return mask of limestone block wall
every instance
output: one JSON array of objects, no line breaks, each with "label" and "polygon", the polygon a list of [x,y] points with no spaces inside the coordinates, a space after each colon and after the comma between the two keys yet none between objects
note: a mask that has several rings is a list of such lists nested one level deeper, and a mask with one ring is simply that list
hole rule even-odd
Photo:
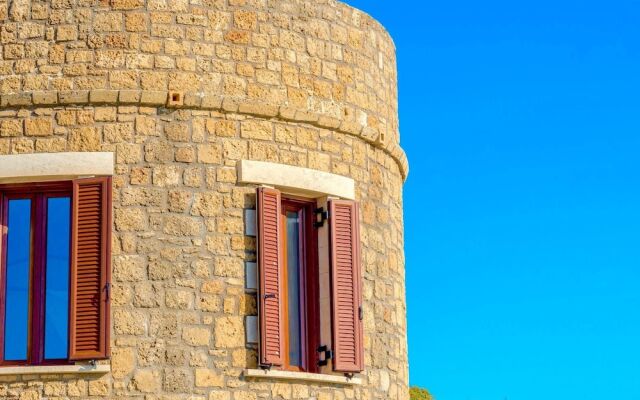
[{"label": "limestone block wall", "polygon": [[[37,1],[14,0],[0,3],[0,154],[15,154],[72,151],[114,151],[116,158],[114,189],[112,340],[111,373],[103,376],[48,375],[0,376],[0,398],[80,398],[184,399],[408,399],[402,203],[402,185],[408,171],[407,159],[399,145],[394,44],[381,26],[366,15],[336,1],[271,0],[69,0]],[[257,314],[255,292],[248,287],[245,265],[255,261],[255,238],[247,234],[245,223],[255,205],[255,186],[237,184],[236,163],[243,159],[268,161],[316,169],[354,178],[357,198],[361,206],[365,325],[365,371],[362,384],[357,386],[245,379],[242,371],[257,366],[256,344],[247,343],[247,321]]]}]

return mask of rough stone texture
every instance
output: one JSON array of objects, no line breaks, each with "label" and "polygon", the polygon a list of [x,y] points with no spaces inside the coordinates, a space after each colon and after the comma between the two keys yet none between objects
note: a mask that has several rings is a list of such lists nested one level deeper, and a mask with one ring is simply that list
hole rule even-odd
[{"label": "rough stone texture", "polygon": [[[0,397],[18,399],[58,398],[135,399],[408,399],[402,203],[402,184],[409,167],[399,144],[394,44],[381,26],[365,14],[333,0],[170,0],[107,0],[0,1],[0,154],[75,151],[115,151],[113,256],[112,373],[102,377],[72,376],[4,377],[0,383]],[[255,262],[255,238],[244,235],[245,210],[255,208],[255,186],[236,184],[236,162],[241,159],[259,160],[317,169],[354,178],[361,207],[365,326],[365,370],[362,385],[353,387],[246,380],[242,369],[257,367],[257,346],[245,343],[245,316],[256,315],[254,291],[245,290],[245,262]],[[180,92],[182,105],[167,107],[170,91]]]}]

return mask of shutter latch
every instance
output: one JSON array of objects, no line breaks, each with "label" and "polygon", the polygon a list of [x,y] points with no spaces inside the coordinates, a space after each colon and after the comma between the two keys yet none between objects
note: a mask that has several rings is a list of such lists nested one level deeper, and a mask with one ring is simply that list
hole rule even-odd
[{"label": "shutter latch", "polygon": [[107,283],[105,286],[105,289],[106,301],[110,301],[111,283]]},{"label": "shutter latch", "polygon": [[332,353],[330,349],[329,350],[327,345],[322,345],[317,348],[317,352],[321,353],[320,354],[320,357],[324,356],[324,359],[319,359],[318,362],[318,366],[324,366],[328,365],[328,361],[332,358]]},{"label": "shutter latch", "polygon": [[329,212],[327,211],[322,207],[315,209],[314,213],[315,213],[316,218],[314,223],[314,227],[317,228],[324,226],[324,222],[329,218]]},{"label": "shutter latch", "polygon": [[363,308],[364,307],[360,306],[358,308],[358,314],[359,320],[363,320]]}]

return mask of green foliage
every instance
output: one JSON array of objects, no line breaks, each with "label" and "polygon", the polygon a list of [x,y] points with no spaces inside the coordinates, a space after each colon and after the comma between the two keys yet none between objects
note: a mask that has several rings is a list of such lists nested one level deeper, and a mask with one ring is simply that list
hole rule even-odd
[{"label": "green foliage", "polygon": [[410,389],[410,400],[435,400],[435,398],[430,394],[428,390],[421,388],[417,387],[413,387],[411,388]]}]

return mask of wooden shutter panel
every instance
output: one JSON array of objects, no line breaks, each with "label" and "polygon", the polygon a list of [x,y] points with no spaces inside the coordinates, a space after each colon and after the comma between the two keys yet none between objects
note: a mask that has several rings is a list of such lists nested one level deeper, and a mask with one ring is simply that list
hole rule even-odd
[{"label": "wooden shutter panel", "polygon": [[110,326],[109,322],[110,260],[111,234],[111,178],[76,179],[73,183],[71,288],[70,327],[70,360],[82,360],[106,358],[109,356],[109,336]]},{"label": "wooden shutter panel", "polygon": [[330,259],[331,264],[332,310],[332,328],[334,356],[333,361],[333,367],[334,371],[349,373],[361,372],[363,368],[363,350],[362,313],[361,308],[362,304],[359,220],[358,206],[355,202],[344,200],[330,200],[329,204],[330,214],[330,242],[331,246]]},{"label": "wooden shutter panel", "polygon": [[280,238],[281,234],[280,220],[281,208],[281,196],[278,190],[270,188],[258,188],[257,193],[258,235],[259,283],[260,354],[260,364],[264,366],[282,366],[284,358],[284,333],[282,295],[282,267]]}]

